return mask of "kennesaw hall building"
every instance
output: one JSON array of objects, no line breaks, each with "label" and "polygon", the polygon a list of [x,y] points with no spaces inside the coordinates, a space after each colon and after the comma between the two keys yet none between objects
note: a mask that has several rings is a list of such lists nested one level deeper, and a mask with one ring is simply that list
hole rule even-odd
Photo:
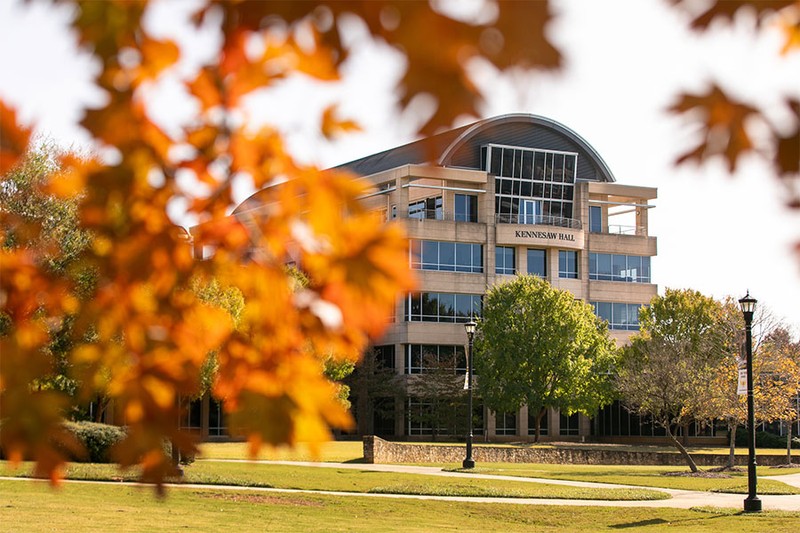
[{"label": "kennesaw hall building", "polygon": [[[607,321],[612,336],[621,345],[638,329],[638,312],[658,291],[652,280],[651,259],[657,252],[657,239],[649,233],[648,219],[658,192],[654,188],[619,184],[597,151],[577,133],[551,119],[527,114],[511,114],[487,119],[341,165],[371,183],[374,191],[362,198],[365,205],[405,224],[410,241],[409,264],[418,271],[419,290],[398,300],[387,333],[367,354],[398,375],[406,390],[392,397],[356,398],[352,401],[359,434],[376,434],[387,438],[423,440],[448,433],[448,428],[433,428],[424,413],[432,406],[413,396],[412,380],[424,378],[430,360],[454,361],[454,374],[465,374],[467,340],[464,323],[481,316],[482,297],[488,288],[520,274],[533,274],[591,304],[598,316]],[[634,416],[616,402],[591,418],[576,413],[569,417],[551,409],[542,420],[542,440],[635,440],[663,436],[663,431]],[[476,397],[475,434],[492,441],[533,439],[533,415],[526,407],[511,413],[497,413],[483,407]],[[224,420],[218,402],[206,398],[187,415],[187,424],[208,437],[225,435]],[[262,208],[257,192],[234,210],[234,217]]]}]

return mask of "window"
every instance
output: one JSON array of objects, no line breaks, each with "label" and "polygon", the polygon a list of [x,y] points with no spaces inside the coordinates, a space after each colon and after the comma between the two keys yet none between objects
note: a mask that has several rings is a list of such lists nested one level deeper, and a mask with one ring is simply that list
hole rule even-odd
[{"label": "window", "polygon": [[590,253],[589,260],[589,280],[616,281],[642,283],[650,283],[651,278],[650,265],[650,257],[642,256],[630,256],[610,254]]},{"label": "window", "polygon": [[209,408],[209,436],[222,436],[227,435],[227,423],[226,419],[227,417],[223,409],[222,402],[210,397]]},{"label": "window", "polygon": [[405,321],[454,322],[464,323],[481,315],[482,301],[482,295],[471,294],[436,293],[422,292],[424,293],[409,294],[406,299],[405,310]]},{"label": "window", "polygon": [[[533,409],[529,405],[528,412],[528,435],[535,435],[536,417],[538,413]],[[545,413],[542,417],[540,423],[540,435],[548,435],[548,414],[545,410]]]},{"label": "window", "polygon": [[596,316],[606,321],[610,329],[619,330],[630,330],[634,331],[639,330],[639,310],[646,305],[642,304],[635,304],[612,302],[591,302],[594,308]]},{"label": "window", "polygon": [[527,249],[527,273],[541,277],[546,277],[546,250],[538,249]]},{"label": "window", "polygon": [[602,233],[602,208],[599,206],[589,206],[589,220],[590,232],[595,233]]},{"label": "window", "polygon": [[455,194],[455,220],[465,222],[477,222],[477,196],[473,195],[459,194]]},{"label": "window", "polygon": [[455,373],[460,374],[466,374],[466,357],[464,347],[459,345],[427,345],[411,344],[406,346],[406,359],[405,374],[415,374],[424,373],[435,369],[427,365],[431,365],[438,364],[448,368],[452,367]]},{"label": "window", "polygon": [[423,219],[428,219],[443,220],[443,208],[442,197],[439,196],[417,201],[409,204],[408,213],[408,218]]},{"label": "window", "polygon": [[395,345],[382,345],[373,347],[372,351],[375,359],[376,367],[391,369],[395,368]]},{"label": "window", "polygon": [[574,185],[576,177],[578,154],[574,153],[495,145],[487,145],[482,148],[481,155],[485,169],[495,177],[495,199],[497,220],[501,223],[528,224],[541,224],[571,227],[579,227],[578,223],[572,220]]},{"label": "window", "polygon": [[578,279],[578,267],[577,252],[575,251],[559,250],[559,278],[567,278]]},{"label": "window", "polygon": [[517,435],[517,416],[515,412],[496,412],[495,429],[496,435]]},{"label": "window", "polygon": [[496,274],[506,274],[513,275],[516,273],[515,264],[515,247],[508,247],[498,246],[496,249]]},{"label": "window", "polygon": [[202,420],[201,413],[202,399],[197,399],[195,400],[182,402],[183,409],[185,410],[181,413],[180,424],[181,429],[198,430],[202,429]]},{"label": "window", "polygon": [[421,401],[416,398],[408,397],[407,425],[407,435],[433,435],[433,430],[432,426],[433,422],[433,404]]},{"label": "window", "polygon": [[460,272],[483,273],[483,248],[482,244],[411,240],[410,247],[410,263],[412,268],[424,270]]},{"label": "window", "polygon": [[562,412],[560,415],[560,435],[579,435],[579,413],[574,413],[570,415],[566,415]]}]

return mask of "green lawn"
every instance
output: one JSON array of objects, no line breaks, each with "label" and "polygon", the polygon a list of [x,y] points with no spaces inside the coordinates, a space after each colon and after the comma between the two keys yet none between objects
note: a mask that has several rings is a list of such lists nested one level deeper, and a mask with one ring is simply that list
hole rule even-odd
[{"label": "green lawn", "polygon": [[[186,467],[184,481],[188,483],[293,489],[322,490],[367,493],[412,494],[455,496],[548,498],[630,500],[651,500],[668,498],[667,493],[646,489],[597,489],[535,483],[519,482],[366,471],[345,469],[205,461],[201,461]],[[72,463],[65,474],[68,479],[109,480],[135,481],[138,472],[132,471],[122,474],[112,465],[86,464]],[[31,466],[13,472],[5,465],[0,465],[0,475],[26,475]]]},{"label": "green lawn", "polygon": [[341,497],[301,494],[276,494],[218,490],[174,489],[163,499],[156,498],[150,490],[108,483],[92,485],[66,484],[57,491],[40,482],[0,480],[0,532],[94,532],[205,531],[357,532],[502,531],[506,533],[538,531],[552,532],[603,531],[659,532],[664,531],[697,532],[797,532],[800,528],[800,513],[771,512],[747,516],[735,510],[541,506],[403,500],[363,497]]},{"label": "green lawn", "polygon": [[[315,456],[306,445],[300,444],[294,450],[287,447],[272,448],[263,446],[256,459],[266,460],[311,461],[334,462],[360,462],[363,458],[363,443],[359,441],[330,441],[320,445],[319,453]],[[200,458],[207,459],[250,459],[247,442],[225,442],[223,443],[200,443]]]}]

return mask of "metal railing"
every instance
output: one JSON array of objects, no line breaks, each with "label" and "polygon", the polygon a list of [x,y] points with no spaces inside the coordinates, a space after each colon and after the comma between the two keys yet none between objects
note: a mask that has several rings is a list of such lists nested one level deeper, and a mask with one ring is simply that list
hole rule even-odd
[{"label": "metal railing", "polygon": [[406,216],[408,220],[417,220],[421,221],[428,220],[441,220],[461,222],[478,222],[477,216],[474,216],[470,219],[462,213],[457,214],[451,211],[446,211],[439,209],[435,210],[420,210]]},{"label": "metal railing", "polygon": [[542,215],[503,214],[495,215],[496,223],[501,224],[545,225],[561,227],[573,229],[582,229],[582,224],[580,220],[570,218]]},{"label": "metal railing", "polygon": [[595,233],[599,233],[619,235],[624,235],[647,236],[646,226],[617,225],[613,225],[609,224],[607,228],[603,228],[603,230]]}]

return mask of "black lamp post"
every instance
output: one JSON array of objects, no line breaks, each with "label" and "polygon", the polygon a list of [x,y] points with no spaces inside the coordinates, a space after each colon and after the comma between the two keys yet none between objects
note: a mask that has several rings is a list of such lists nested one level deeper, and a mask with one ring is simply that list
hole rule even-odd
[{"label": "black lamp post", "polygon": [[748,496],[744,501],[744,512],[757,512],[762,510],[762,502],[757,496],[756,460],[755,449],[755,427],[752,368],[752,320],[757,301],[749,295],[749,290],[745,297],[739,300],[745,322],[746,336],[746,357],[747,391],[748,429],[748,442],[749,446],[748,465]]},{"label": "black lamp post", "polygon": [[468,337],[467,372],[468,410],[467,417],[468,431],[466,439],[466,456],[462,464],[463,469],[474,468],[475,463],[472,457],[473,429],[473,419],[472,421],[473,410],[473,338],[476,328],[476,323],[471,320],[465,324],[465,329]]}]

